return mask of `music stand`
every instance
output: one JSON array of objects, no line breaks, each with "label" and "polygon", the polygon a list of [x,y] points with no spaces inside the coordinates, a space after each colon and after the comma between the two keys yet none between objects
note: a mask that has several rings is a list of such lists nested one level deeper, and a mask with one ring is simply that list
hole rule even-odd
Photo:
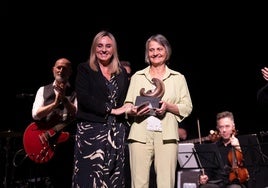
[{"label": "music stand", "polygon": [[184,168],[191,169],[195,169],[199,168],[198,162],[197,162],[193,148],[194,148],[194,144],[192,143],[179,143],[178,150],[178,160],[180,167],[181,168],[186,169]]},{"label": "music stand", "polygon": [[238,135],[237,137],[239,140],[240,145],[243,155],[244,162],[244,166],[248,169],[251,181],[249,183],[253,185],[259,184],[263,181],[264,181],[268,180],[262,178],[262,174],[267,167],[265,163],[266,162],[268,161],[268,157],[263,153],[259,142],[258,136],[255,134],[250,134],[246,135]]},{"label": "music stand", "polygon": [[197,187],[198,185],[198,177],[200,174],[200,167],[195,154],[194,148],[194,144],[192,143],[179,143],[178,146],[178,158],[179,168],[180,168],[177,174],[177,188],[185,187],[188,186]]},{"label": "music stand", "polygon": [[203,144],[196,144],[195,146],[196,154],[198,157],[201,164],[199,165],[203,168],[206,169],[224,169],[224,165],[218,148],[216,144],[214,143],[207,143]]}]

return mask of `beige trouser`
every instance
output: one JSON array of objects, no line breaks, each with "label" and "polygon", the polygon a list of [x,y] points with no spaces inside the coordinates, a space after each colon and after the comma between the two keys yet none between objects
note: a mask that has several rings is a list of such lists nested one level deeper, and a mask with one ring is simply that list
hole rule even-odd
[{"label": "beige trouser", "polygon": [[174,188],[175,184],[176,169],[177,161],[177,140],[172,140],[166,141],[163,144],[162,137],[162,133],[158,132],[148,131],[147,136],[147,143],[135,142],[130,142],[129,146],[130,160],[131,176],[132,184],[132,188],[149,188],[149,183],[150,167],[153,160],[154,160],[154,168],[156,172],[157,176],[157,188]]}]

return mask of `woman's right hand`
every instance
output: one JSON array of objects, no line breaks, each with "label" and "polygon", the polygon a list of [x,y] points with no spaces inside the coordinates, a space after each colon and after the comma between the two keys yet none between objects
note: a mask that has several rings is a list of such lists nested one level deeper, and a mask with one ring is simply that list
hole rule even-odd
[{"label": "woman's right hand", "polygon": [[267,81],[268,81],[268,67],[265,67],[261,69],[262,74],[264,79]]},{"label": "woman's right hand", "polygon": [[205,174],[203,174],[199,176],[199,183],[202,184],[206,184],[208,181],[208,176]]}]

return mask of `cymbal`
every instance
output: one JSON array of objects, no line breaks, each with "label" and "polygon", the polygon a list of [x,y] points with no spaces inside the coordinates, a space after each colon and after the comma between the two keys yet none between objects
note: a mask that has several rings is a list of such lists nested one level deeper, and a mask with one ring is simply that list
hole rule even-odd
[{"label": "cymbal", "polygon": [[0,137],[7,138],[15,137],[19,137],[23,136],[23,133],[21,132],[15,132],[11,130],[6,130],[8,131],[4,131],[0,132]]}]

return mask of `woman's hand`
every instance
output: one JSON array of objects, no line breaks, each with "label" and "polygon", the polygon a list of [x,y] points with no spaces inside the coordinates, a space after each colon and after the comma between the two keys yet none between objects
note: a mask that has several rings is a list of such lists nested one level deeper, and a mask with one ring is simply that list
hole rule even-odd
[{"label": "woman's hand", "polygon": [[208,181],[208,176],[205,174],[203,174],[199,176],[199,183],[202,184],[206,184]]},{"label": "woman's hand", "polygon": [[158,102],[160,103],[161,107],[160,108],[156,108],[155,111],[156,115],[161,116],[162,116],[166,113],[167,109],[167,103],[163,101]]},{"label": "woman's hand", "polygon": [[149,103],[147,105],[147,103],[143,105],[139,106],[134,106],[134,105],[130,103],[126,103],[121,107],[116,109],[112,109],[111,112],[111,114],[116,115],[120,115],[125,113],[126,118],[126,120],[128,115],[135,116],[142,116],[148,114],[150,112]]},{"label": "woman's hand", "polygon": [[262,74],[264,79],[267,81],[268,81],[268,67],[265,67],[261,69]]}]

